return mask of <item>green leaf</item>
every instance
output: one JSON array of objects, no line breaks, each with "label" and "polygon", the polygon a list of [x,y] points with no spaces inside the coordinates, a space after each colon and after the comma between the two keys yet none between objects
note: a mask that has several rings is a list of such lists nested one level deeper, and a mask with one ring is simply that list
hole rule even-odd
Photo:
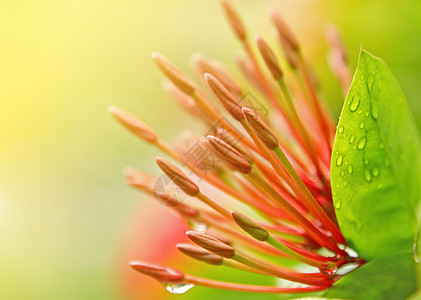
[{"label": "green leaf", "polygon": [[331,178],[334,203],[339,225],[350,246],[362,257],[367,260],[389,255],[411,249],[417,225],[416,210],[420,197],[420,179],[421,171],[420,146],[416,127],[406,102],[397,82],[389,69],[383,61],[362,50],[360,54],[359,63],[343,107],[334,142],[331,165]]},{"label": "green leaf", "polygon": [[413,260],[410,251],[406,253],[398,254],[373,260],[349,274],[340,279],[334,286],[330,288],[324,296],[331,298],[354,299],[381,300],[385,299],[392,300],[398,300],[405,299],[414,293],[417,287],[415,269]]},{"label": "green leaf", "polygon": [[421,290],[418,290],[418,291],[411,295],[407,300],[420,300],[421,298]]}]

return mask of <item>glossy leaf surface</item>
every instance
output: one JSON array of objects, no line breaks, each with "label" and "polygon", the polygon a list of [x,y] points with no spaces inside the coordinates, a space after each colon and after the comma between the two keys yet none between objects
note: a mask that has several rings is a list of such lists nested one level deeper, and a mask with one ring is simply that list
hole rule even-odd
[{"label": "glossy leaf surface", "polygon": [[356,72],[343,107],[335,138],[331,164],[331,175],[333,198],[339,225],[350,246],[356,250],[361,257],[369,261],[411,249],[417,225],[416,210],[420,196],[420,147],[416,127],[406,102],[397,82],[389,69],[383,61],[362,50]]}]

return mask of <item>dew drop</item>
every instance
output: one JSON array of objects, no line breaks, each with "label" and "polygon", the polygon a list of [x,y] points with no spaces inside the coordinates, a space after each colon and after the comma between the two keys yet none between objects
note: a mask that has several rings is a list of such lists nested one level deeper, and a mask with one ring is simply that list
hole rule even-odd
[{"label": "dew drop", "polygon": [[349,105],[349,109],[351,112],[355,112],[357,109],[360,103],[360,97],[356,95],[354,95],[350,104]]},{"label": "dew drop", "polygon": [[342,165],[343,159],[343,155],[339,155],[336,161],[336,165],[338,166]]},{"label": "dew drop", "polygon": [[366,111],[365,116],[368,117],[369,115],[368,111],[367,113]]},{"label": "dew drop", "polygon": [[166,283],[168,284],[164,284],[166,290],[171,293],[174,294],[182,294],[194,287],[194,284],[188,283],[184,283],[178,284]]},{"label": "dew drop", "polygon": [[359,256],[357,252],[348,246],[344,247],[344,249],[350,257],[357,257]]},{"label": "dew drop", "polygon": [[374,120],[377,120],[378,116],[378,109],[379,111],[378,104],[378,100],[377,102],[374,98],[374,96],[371,101],[371,115]]},{"label": "dew drop", "polygon": [[367,165],[369,164],[369,160],[368,159],[364,159],[364,164]]},{"label": "dew drop", "polygon": [[338,133],[343,133],[344,129],[344,127],[343,126],[339,126],[338,129]]},{"label": "dew drop", "polygon": [[348,173],[351,174],[353,173],[353,169],[352,165],[349,165],[347,169]]},{"label": "dew drop", "polygon": [[339,269],[338,267],[337,275],[341,275],[342,276],[347,274],[356,269],[361,265],[357,263],[347,263],[349,264],[342,265]]},{"label": "dew drop", "polygon": [[362,121],[359,126],[360,129],[363,129],[365,127],[365,123],[366,122]]},{"label": "dew drop", "polygon": [[372,176],[369,170],[365,169],[367,170],[364,170],[364,175],[365,179],[369,182],[371,182],[372,178]]},{"label": "dew drop", "polygon": [[368,140],[364,137],[362,137],[358,143],[357,146],[358,149],[361,150],[365,148],[367,141]]},{"label": "dew drop", "polygon": [[322,273],[330,276],[335,275],[338,269],[338,268],[335,263],[331,262],[327,262],[327,264],[326,262],[320,270],[321,272]]},{"label": "dew drop", "polygon": [[336,209],[340,209],[342,205],[341,199],[340,201],[339,199],[335,201],[334,204]]},{"label": "dew drop", "polygon": [[355,141],[356,137],[354,134],[352,135],[351,135],[349,139],[349,143],[353,143]]},{"label": "dew drop", "polygon": [[188,224],[192,229],[201,233],[206,233],[208,229],[208,226],[204,223],[193,220],[187,220]]},{"label": "dew drop", "polygon": [[345,174],[345,172],[343,171],[341,171],[340,175],[343,177]]},{"label": "dew drop", "polygon": [[376,167],[374,167],[372,171],[372,175],[375,177],[379,176],[380,172],[380,170]]},{"label": "dew drop", "polygon": [[383,143],[380,143],[379,146],[380,149],[384,149],[385,148]]},{"label": "dew drop", "polygon": [[421,225],[419,221],[417,232],[415,237],[415,241],[412,248],[412,254],[413,258],[416,263],[420,263],[421,261],[421,251],[420,247],[421,241],[421,237],[420,235]]},{"label": "dew drop", "polygon": [[360,79],[363,80],[364,79],[364,75],[361,75]]},{"label": "dew drop", "polygon": [[192,222],[193,227],[194,231],[196,231],[202,233],[206,233],[208,229],[208,227],[205,223],[199,222]]}]

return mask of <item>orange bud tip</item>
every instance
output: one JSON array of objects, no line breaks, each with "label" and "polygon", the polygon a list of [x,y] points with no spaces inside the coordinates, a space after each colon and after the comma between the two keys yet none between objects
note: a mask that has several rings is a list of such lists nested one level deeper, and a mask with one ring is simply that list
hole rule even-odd
[{"label": "orange bud tip", "polygon": [[160,282],[165,283],[179,283],[183,282],[184,278],[184,274],[180,271],[170,268],[152,264],[139,261],[132,261],[128,263],[134,270],[148,276],[154,278]]},{"label": "orange bud tip", "polygon": [[210,61],[206,59],[203,55],[199,53],[195,53],[192,57],[192,63],[198,74],[202,77],[206,73],[212,74],[232,93],[236,95],[241,95],[242,93],[241,89],[237,84],[224,69],[222,65],[215,61]]},{"label": "orange bud tip", "polygon": [[190,179],[178,168],[167,160],[163,158],[156,156],[155,160],[161,170],[183,191],[187,194],[191,196],[196,196],[200,191],[197,185]]},{"label": "orange bud tip", "polygon": [[156,180],[157,179],[153,176],[140,171],[132,167],[126,167],[123,171],[123,173],[126,179],[127,184],[140,189],[144,191],[148,191],[149,192],[153,190],[153,186]]},{"label": "orange bud tip", "polygon": [[181,90],[186,94],[191,95],[195,92],[196,88],[195,84],[186,77],[172,62],[162,55],[154,51],[151,56],[154,61],[161,71]]},{"label": "orange bud tip", "polygon": [[279,80],[283,77],[283,73],[280,67],[278,60],[275,55],[271,48],[269,46],[261,37],[257,35],[256,37],[257,45],[266,65],[272,76],[275,80]]},{"label": "orange bud tip", "polygon": [[145,141],[149,143],[155,143],[157,140],[157,136],[155,132],[145,124],[137,118],[124,110],[120,108],[113,106],[108,106],[107,111],[113,115],[115,119],[119,122],[127,129],[131,132]]},{"label": "orange bud tip", "polygon": [[265,241],[268,239],[269,235],[268,231],[262,227],[246,216],[240,213],[235,211],[231,211],[231,214],[235,222],[245,231],[250,235],[256,239],[260,241]]},{"label": "orange bud tip", "polygon": [[194,259],[213,265],[221,265],[224,259],[220,256],[212,253],[200,247],[194,245],[188,244],[177,244],[176,247],[184,254]]},{"label": "orange bud tip", "polygon": [[235,254],[235,250],[230,246],[226,244],[220,240],[212,236],[205,234],[193,231],[189,231],[185,233],[192,241],[201,247],[217,255],[221,256],[225,258],[232,258]]},{"label": "orange bud tip", "polygon": [[271,8],[269,12],[277,30],[279,35],[280,39],[285,42],[292,51],[297,52],[299,51],[299,45],[297,40],[295,36],[289,27],[280,15],[275,9]]},{"label": "orange bud tip", "polygon": [[212,75],[208,73],[204,73],[204,78],[206,82],[212,91],[224,106],[228,113],[230,113],[233,118],[237,120],[241,120],[245,118],[242,114],[241,109],[242,108],[238,103],[235,98],[228,90],[225,86]]},{"label": "orange bud tip", "polygon": [[347,62],[347,57],[346,53],[345,48],[342,42],[337,29],[334,25],[331,24],[326,27],[325,31],[325,35],[328,43],[331,49],[331,51],[336,51],[343,62]]},{"label": "orange bud tip", "polygon": [[279,144],[277,139],[276,138],[269,127],[262,121],[254,111],[246,107],[243,107],[242,111],[247,121],[250,125],[253,130],[259,138],[264,144],[267,148],[272,150],[278,147]]},{"label": "orange bud tip", "polygon": [[207,138],[215,153],[225,161],[229,166],[238,171],[244,174],[248,174],[251,170],[252,167],[249,161],[238,151],[227,143],[222,140],[221,139],[211,135],[208,135]]},{"label": "orange bud tip", "polygon": [[234,9],[228,1],[222,0],[221,0],[221,4],[224,10],[229,22],[235,33],[238,39],[245,41],[246,39],[246,32],[242,22],[237,14]]}]

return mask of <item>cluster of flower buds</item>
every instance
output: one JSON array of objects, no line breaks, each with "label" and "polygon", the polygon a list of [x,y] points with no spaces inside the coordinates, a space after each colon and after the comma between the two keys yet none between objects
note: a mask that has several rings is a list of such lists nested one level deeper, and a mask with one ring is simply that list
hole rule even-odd
[{"label": "cluster of flower buds", "polygon": [[[222,5],[232,29],[245,51],[245,56],[237,59],[240,68],[251,85],[246,89],[235,81],[221,64],[196,53],[192,59],[194,70],[199,79],[197,83],[189,79],[162,54],[152,53],[152,59],[167,78],[165,88],[174,99],[199,122],[206,136],[197,136],[193,133],[184,133],[184,141],[171,145],[162,140],[155,132],[135,117],[119,108],[109,107],[110,113],[132,133],[159,149],[166,157],[178,164],[180,168],[165,158],[155,157],[156,163],[166,176],[163,180],[132,168],[126,169],[125,174],[130,185],[150,194],[187,221],[192,230],[186,233],[193,244],[178,244],[177,248],[185,255],[208,264],[228,267],[294,282],[297,286],[261,286],[211,280],[187,274],[171,268],[135,261],[129,263],[134,270],[156,279],[174,293],[183,292],[195,285],[239,291],[267,293],[305,293],[325,290],[346,272],[337,272],[345,266],[363,264],[363,260],[350,251],[337,223],[331,196],[329,169],[335,127],[320,97],[314,74],[304,58],[298,41],[276,10],[270,11],[284,55],[285,67],[275,51],[260,36],[256,37],[257,53],[239,16],[228,2],[222,0]],[[350,78],[344,50],[334,30],[330,29],[327,37],[331,46],[331,67],[344,87],[349,84]],[[202,192],[201,186],[212,186],[218,193],[209,195]],[[287,266],[275,263],[273,257],[290,260]],[[291,75],[287,82],[285,74]]]}]

